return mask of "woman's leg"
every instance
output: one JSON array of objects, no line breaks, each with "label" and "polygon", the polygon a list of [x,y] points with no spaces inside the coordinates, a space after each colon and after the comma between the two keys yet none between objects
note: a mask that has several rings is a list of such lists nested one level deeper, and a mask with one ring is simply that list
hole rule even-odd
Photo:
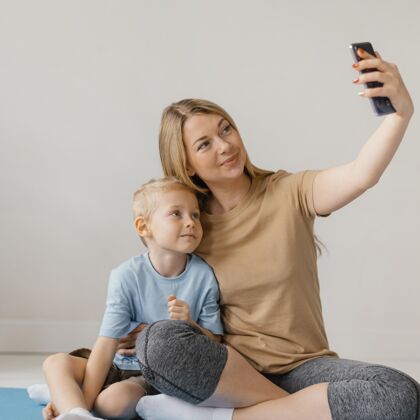
[{"label": "woman's leg", "polygon": [[254,420],[260,418],[266,420],[330,420],[332,419],[327,396],[328,388],[328,383],[323,383],[312,385],[284,398],[263,402],[250,407],[235,409],[232,420]]},{"label": "woman's leg", "polygon": [[100,393],[96,399],[94,409],[97,414],[106,419],[112,419],[125,418],[130,419],[137,416],[136,410],[136,406],[141,397],[145,395],[145,389],[137,383],[129,379],[123,381],[112,384]]},{"label": "woman's leg", "polygon": [[252,367],[237,351],[230,347],[226,347],[228,355],[227,360],[215,390],[211,396],[199,404],[200,406],[215,407],[247,407],[261,402],[286,397],[289,393],[275,385]]},{"label": "woman's leg", "polygon": [[333,420],[354,420],[358,419],[375,420],[393,419],[410,420],[419,419],[419,400],[420,388],[418,383],[407,375],[394,369],[383,366],[350,360],[327,357],[322,357],[306,362],[289,373],[282,375],[265,375],[269,379],[289,392],[293,393],[307,387],[320,382],[329,382],[328,391],[328,398]]},{"label": "woman's leg", "polygon": [[[300,413],[300,407],[307,407],[312,419],[317,412],[326,419],[330,415],[335,420],[378,419],[413,420],[419,418],[419,384],[407,375],[390,368],[336,358],[326,357],[311,360],[296,368],[292,372],[282,375],[265,375],[281,388],[294,395],[267,402],[259,401],[258,393],[253,388],[250,378],[258,376],[258,371],[249,372],[250,366],[239,364],[232,351],[222,350],[217,343],[211,343],[185,324],[172,324],[179,321],[162,321],[140,335],[137,344],[137,353],[146,373],[150,374],[149,382],[162,392],[196,404],[204,405],[215,400],[223,406],[236,406],[242,395],[246,403],[255,403],[255,407],[235,410],[235,418],[245,418],[250,412],[255,417],[263,418],[278,410],[276,418],[280,417],[282,406],[286,411],[286,401],[297,406],[292,412]],[[188,387],[188,378],[195,378],[194,389],[204,389],[206,393],[196,396],[196,400],[190,398]],[[213,370],[214,378],[209,381],[215,385],[212,391],[207,382],[209,364]],[[204,384],[197,381],[201,372],[204,377]],[[148,364],[147,354],[152,355]],[[164,365],[159,365],[162,357]]]},{"label": "woman's leg", "polygon": [[64,413],[76,407],[87,408],[81,389],[83,379],[87,360],[83,358],[74,356],[64,353],[60,353],[49,356],[44,362],[43,367],[44,374],[47,380],[53,403],[59,413]]},{"label": "woman's leg", "polygon": [[139,335],[136,347],[138,360],[142,366],[143,375],[147,382],[164,394],[176,397],[193,404],[207,405],[223,407],[244,407],[275,398],[285,397],[288,393],[280,389],[258,372],[234,349],[215,342],[210,339],[184,321],[172,321],[160,321],[150,325]]},{"label": "woman's leg", "polygon": [[[140,334],[137,343],[137,355],[143,368],[143,373],[147,381],[162,392],[199,406],[189,405],[173,400],[173,410],[169,406],[171,399],[165,396],[143,397],[140,404],[140,413],[151,419],[161,419],[214,418],[209,406],[228,407],[245,407],[255,405],[254,407],[235,410],[234,419],[262,418],[267,419],[318,419],[327,420],[331,419],[328,403],[326,384],[320,384],[290,397],[284,390],[272,386],[268,380],[254,369],[234,350],[212,341],[183,321],[161,321],[151,325]],[[167,409],[167,414],[158,408],[164,403]],[[228,416],[222,418],[231,418],[232,412]]]}]

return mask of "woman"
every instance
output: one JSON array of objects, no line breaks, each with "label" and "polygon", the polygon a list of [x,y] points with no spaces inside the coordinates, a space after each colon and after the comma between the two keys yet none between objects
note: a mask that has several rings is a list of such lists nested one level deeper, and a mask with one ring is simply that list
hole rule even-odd
[{"label": "woman", "polygon": [[[175,331],[170,322],[153,323],[140,334],[137,344],[137,353],[147,379],[164,393],[183,399],[189,403],[164,395],[144,397],[139,404],[139,413],[147,419],[331,419],[414,419],[419,417],[419,385],[406,375],[391,368],[341,359],[329,349],[323,323],[316,266],[317,245],[313,232],[314,216],[326,216],[349,203],[376,184],[397,150],[414,110],[412,102],[396,66],[358,49],[362,61],[352,66],[359,70],[377,68],[374,72],[362,74],[354,82],[358,84],[374,81],[385,83],[383,87],[363,90],[363,97],[388,96],[397,112],[387,116],[362,149],[358,157],[348,164],[320,171],[307,171],[291,175],[281,170],[275,173],[258,169],[250,162],[237,129],[231,117],[217,105],[201,100],[183,100],[168,107],[163,113],[160,137],[160,153],[165,175],[176,176],[197,190],[202,198],[204,238],[197,252],[213,267],[220,286],[222,314],[225,328],[224,342],[229,345],[221,352],[218,344],[198,342],[196,331]],[[185,354],[171,352],[171,340],[185,341]],[[165,372],[154,371],[154,361],[167,357],[168,363]],[[208,407],[238,407],[234,411],[230,408],[212,408]]]}]

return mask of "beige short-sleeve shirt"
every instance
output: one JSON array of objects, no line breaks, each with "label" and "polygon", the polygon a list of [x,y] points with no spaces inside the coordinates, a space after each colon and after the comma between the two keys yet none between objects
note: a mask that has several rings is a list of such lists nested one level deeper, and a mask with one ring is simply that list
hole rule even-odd
[{"label": "beige short-sleeve shirt", "polygon": [[197,251],[213,268],[219,283],[221,300],[221,312],[225,330],[224,340],[243,355],[257,370],[267,373],[285,373],[309,359],[322,356],[338,356],[329,349],[323,321],[316,261],[317,256],[313,233],[313,225],[316,214],[313,202],[312,188],[317,171],[307,171],[294,174],[280,171],[272,174],[254,179],[247,194],[234,209],[221,215],[202,214],[204,237]]}]

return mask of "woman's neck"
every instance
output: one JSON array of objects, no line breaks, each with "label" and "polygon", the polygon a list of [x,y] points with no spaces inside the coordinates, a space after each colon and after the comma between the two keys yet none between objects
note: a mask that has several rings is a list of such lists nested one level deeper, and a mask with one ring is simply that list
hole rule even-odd
[{"label": "woman's neck", "polygon": [[210,214],[223,214],[233,209],[238,205],[248,192],[251,185],[251,180],[249,176],[244,173],[242,177],[229,181],[224,181],[223,184],[212,185],[208,185],[212,193],[212,196],[209,201],[208,208]]}]

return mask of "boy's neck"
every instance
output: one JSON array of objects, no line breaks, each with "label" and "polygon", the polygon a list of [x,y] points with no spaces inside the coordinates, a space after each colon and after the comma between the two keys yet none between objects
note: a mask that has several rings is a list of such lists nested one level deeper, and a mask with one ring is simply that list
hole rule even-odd
[{"label": "boy's neck", "polygon": [[165,277],[176,277],[180,275],[185,269],[189,255],[185,254],[172,252],[168,252],[161,250],[157,250],[153,249],[149,249],[149,257],[152,264],[155,270],[161,275]]}]

